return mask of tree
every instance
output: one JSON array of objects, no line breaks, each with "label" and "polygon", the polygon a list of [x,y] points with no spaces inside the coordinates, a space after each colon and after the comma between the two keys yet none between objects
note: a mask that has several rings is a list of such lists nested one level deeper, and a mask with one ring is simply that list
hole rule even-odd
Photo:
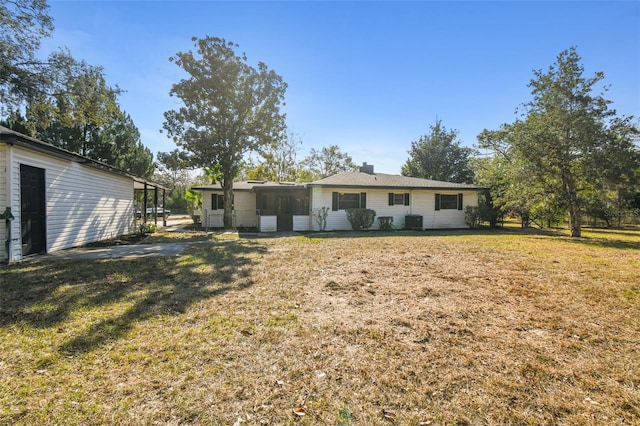
[{"label": "tree", "polygon": [[346,153],[343,153],[337,145],[332,145],[327,147],[323,147],[320,151],[312,148],[308,156],[303,160],[302,164],[310,173],[313,180],[323,178],[338,173],[346,171],[356,171],[357,167],[350,156]]},{"label": "tree", "polygon": [[56,80],[59,85],[50,93],[44,92],[27,103],[24,118],[17,111],[11,114],[8,121],[14,130],[21,131],[56,146],[140,176],[148,178],[153,175],[153,156],[150,150],[143,145],[140,139],[140,133],[130,116],[120,109],[116,97],[123,91],[117,87],[108,87],[101,67],[92,66],[83,61],[76,61],[68,53],[60,52],[57,57],[65,59],[59,63]]},{"label": "tree", "polygon": [[120,112],[116,97],[123,92],[117,87],[107,86],[102,67],[92,66],[83,61],[71,60],[63,72],[64,78],[61,88],[51,95],[29,103],[26,112],[27,121],[33,127],[32,134],[57,146],[90,158],[99,159],[94,153],[99,150],[101,129],[108,123],[119,118]]},{"label": "tree", "polygon": [[408,152],[410,156],[402,168],[402,175],[450,182],[469,183],[473,181],[473,172],[469,164],[469,159],[473,152],[471,148],[461,146],[458,137],[458,130],[447,130],[442,124],[441,120],[436,120],[435,125],[430,126],[430,134],[421,136],[419,140],[411,143],[411,148]]},{"label": "tree", "polygon": [[35,54],[39,48],[42,39],[50,36],[53,30],[52,20],[48,13],[49,6],[45,0],[1,0],[0,5],[0,66],[0,104],[9,107],[10,111],[0,111],[0,113],[7,113],[11,112],[12,107],[27,99],[31,98],[40,90],[40,86],[46,83],[45,75],[42,71],[43,64],[35,59]]},{"label": "tree", "polygon": [[285,128],[285,115],[280,112],[287,86],[279,75],[260,62],[256,68],[249,65],[245,54],[238,55],[235,51],[238,45],[217,37],[206,37],[202,39],[192,38],[197,51],[180,52],[169,59],[187,72],[188,77],[173,85],[169,95],[182,99],[183,107],[165,112],[163,127],[182,151],[192,167],[219,166],[222,173],[221,181],[224,195],[224,225],[227,230],[232,227],[232,199],[234,178],[240,171],[244,154],[268,146],[281,137]]},{"label": "tree", "polygon": [[597,86],[605,76],[601,71],[589,78],[583,76],[584,69],[574,47],[560,53],[555,64],[551,65],[547,71],[537,70],[529,85],[532,89],[533,99],[524,105],[525,115],[511,124],[504,124],[499,131],[484,131],[480,138],[481,146],[509,156],[527,172],[523,175],[531,186],[538,189],[548,201],[550,211],[561,209],[568,213],[571,236],[581,237],[581,219],[589,194],[596,193],[604,175],[611,170],[616,177],[622,174],[620,170],[615,171],[618,155],[609,155],[612,147],[627,155],[634,155],[629,148],[629,140],[638,133],[630,118],[615,118],[615,110],[609,110],[610,101],[604,98],[603,93],[593,94]]},{"label": "tree", "polygon": [[506,173],[504,163],[501,158],[497,156],[491,157],[478,157],[472,158],[470,163],[474,173],[474,183],[485,188],[486,188],[480,195],[478,204],[480,220],[488,222],[490,227],[497,227],[499,221],[503,218],[506,211],[504,193],[506,192],[508,183],[505,177]]},{"label": "tree", "polygon": [[116,112],[111,116],[100,130],[100,141],[96,149],[95,154],[95,158],[117,168],[144,178],[152,178],[155,169],[152,152],[142,143],[140,133],[129,114],[125,113],[118,108]]},{"label": "tree", "polygon": [[177,150],[167,153],[159,152],[157,156],[158,164],[158,168],[153,180],[160,183],[168,188],[168,194],[166,198],[165,206],[175,212],[192,213],[193,192],[189,192],[189,187],[194,184],[194,180],[187,169],[187,165],[186,161]]},{"label": "tree", "polygon": [[288,133],[285,137],[270,146],[267,147],[259,152],[261,159],[256,165],[250,158],[247,164],[245,172],[247,179],[254,180],[263,180],[280,182],[287,181],[299,181],[304,179],[305,175],[297,159],[297,154],[302,143],[298,137],[292,133]]}]

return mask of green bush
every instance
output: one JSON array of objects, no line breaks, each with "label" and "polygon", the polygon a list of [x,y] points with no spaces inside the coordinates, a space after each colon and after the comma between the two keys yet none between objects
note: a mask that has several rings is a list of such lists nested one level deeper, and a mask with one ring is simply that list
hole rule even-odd
[{"label": "green bush", "polygon": [[351,225],[353,230],[358,230],[369,229],[373,225],[376,214],[376,211],[369,209],[354,208],[346,210],[347,217]]},{"label": "green bush", "polygon": [[465,224],[470,228],[475,228],[479,227],[480,219],[480,212],[478,207],[466,206],[464,212],[465,210]]},{"label": "green bush", "polygon": [[382,217],[378,217],[379,227],[380,230],[384,231],[388,231],[392,229],[393,227],[393,217],[391,216],[380,216]]},{"label": "green bush", "polygon": [[139,228],[139,233],[142,234],[148,234],[153,233],[157,231],[157,227],[155,224],[151,223],[140,223]]}]

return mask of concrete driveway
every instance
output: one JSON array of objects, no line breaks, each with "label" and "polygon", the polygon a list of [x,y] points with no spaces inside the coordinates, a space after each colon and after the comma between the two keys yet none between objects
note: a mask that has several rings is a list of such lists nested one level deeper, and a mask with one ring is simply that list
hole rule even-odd
[{"label": "concrete driveway", "polygon": [[[179,256],[189,244],[185,242],[180,242],[176,243],[164,243],[121,245],[101,247],[83,247],[63,250],[44,255],[38,256],[38,259],[50,261],[90,259],[106,259],[129,258],[156,257],[172,257]],[[184,226],[192,223],[190,216],[173,216],[168,219],[167,227],[162,229],[170,232],[179,230]]]},{"label": "concrete driveway", "polygon": [[107,247],[85,248],[77,248],[58,251],[38,257],[38,259],[52,261],[90,259],[105,259],[155,257],[172,257],[179,256],[190,243],[165,243],[124,245]]}]

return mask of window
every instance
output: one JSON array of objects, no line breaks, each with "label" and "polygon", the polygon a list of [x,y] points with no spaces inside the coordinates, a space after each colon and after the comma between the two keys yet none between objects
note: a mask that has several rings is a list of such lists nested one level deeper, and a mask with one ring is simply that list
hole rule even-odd
[{"label": "window", "polygon": [[212,194],[211,201],[211,210],[223,210],[224,208],[224,196],[220,194]]},{"label": "window", "polygon": [[351,208],[366,208],[366,193],[344,193],[332,192],[332,211],[345,210]]},{"label": "window", "polygon": [[392,206],[393,205],[403,205],[407,206],[409,205],[410,195],[409,193],[389,193],[388,201],[388,205]]},{"label": "window", "polygon": [[268,194],[263,192],[259,192],[256,197],[257,197],[257,209],[266,211],[269,207],[268,196]]},{"label": "window", "polygon": [[295,197],[293,200],[293,214],[296,215],[307,215],[309,212],[309,197],[307,196],[302,196],[300,197]]},{"label": "window", "polygon": [[463,200],[463,194],[435,194],[435,210],[462,210]]}]

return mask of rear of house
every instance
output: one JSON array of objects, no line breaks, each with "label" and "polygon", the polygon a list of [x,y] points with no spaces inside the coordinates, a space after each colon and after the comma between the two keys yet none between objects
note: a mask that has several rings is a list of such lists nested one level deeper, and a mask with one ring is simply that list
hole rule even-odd
[{"label": "rear of house", "polygon": [[[274,182],[254,180],[234,183],[233,198],[232,202],[233,208],[232,222],[234,228],[246,228],[257,229],[263,232],[309,231],[310,227],[309,212],[309,194],[306,184],[301,184],[286,182]],[[206,228],[223,228],[223,209],[224,197],[222,188],[219,184],[196,187],[192,189],[202,192],[203,196],[202,207],[202,226]]]},{"label": "rear of house", "polygon": [[[375,173],[372,166],[365,163],[359,172],[344,172],[309,183],[286,183],[255,181],[235,182],[233,206],[234,227],[244,227],[257,228],[260,232],[352,230],[345,211],[350,208],[367,208],[375,210],[377,218],[391,216],[393,229],[405,229],[466,228],[464,209],[468,206],[477,207],[478,195],[482,188],[469,184],[446,182],[387,174]],[[193,188],[203,193],[203,227],[222,227],[223,202],[222,187],[218,184]],[[378,229],[380,221],[376,220],[372,229]],[[326,220],[320,220],[324,212]]]},{"label": "rear of house", "polygon": [[0,241],[4,242],[0,248],[0,261],[9,262],[19,260],[28,255],[51,252],[135,232],[136,226],[134,207],[134,177],[103,164],[69,152],[5,128],[0,127],[0,212],[4,212],[0,225]]}]

